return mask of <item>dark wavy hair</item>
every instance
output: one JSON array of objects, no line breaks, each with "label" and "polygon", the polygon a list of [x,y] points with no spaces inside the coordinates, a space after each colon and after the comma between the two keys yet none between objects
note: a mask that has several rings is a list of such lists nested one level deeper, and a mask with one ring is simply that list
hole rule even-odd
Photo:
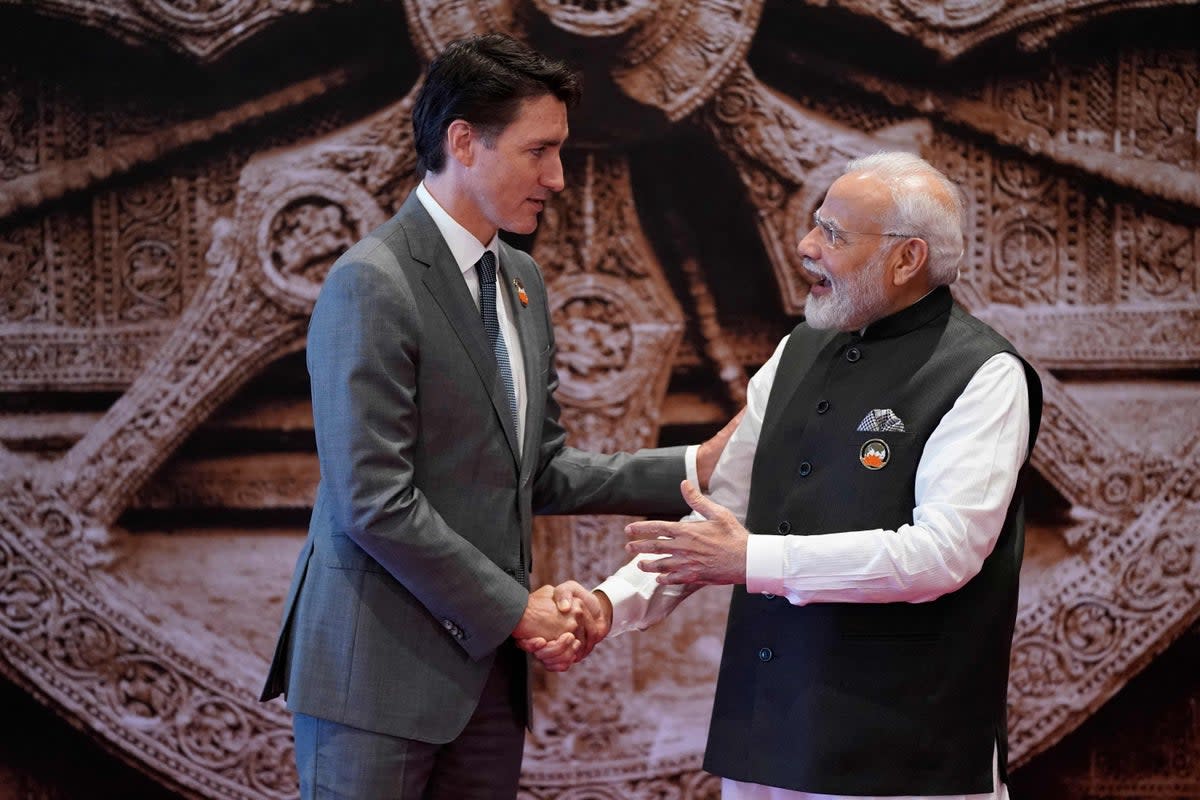
[{"label": "dark wavy hair", "polygon": [[450,124],[457,119],[465,120],[478,130],[485,143],[490,145],[516,116],[523,99],[552,95],[572,108],[577,104],[581,95],[581,77],[563,62],[549,58],[508,35],[493,33],[455,40],[430,63],[425,80],[416,99],[412,119],[418,174],[439,173],[446,165],[445,134]]}]

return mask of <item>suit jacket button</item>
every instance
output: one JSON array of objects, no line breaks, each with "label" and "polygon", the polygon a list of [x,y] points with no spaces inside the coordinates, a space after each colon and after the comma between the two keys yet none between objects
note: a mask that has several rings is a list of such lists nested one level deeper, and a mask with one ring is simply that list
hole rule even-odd
[{"label": "suit jacket button", "polygon": [[827,400],[822,399],[816,403],[816,412],[819,414],[825,414],[829,410],[830,404]]},{"label": "suit jacket button", "polygon": [[445,629],[449,631],[454,628],[454,623],[448,619],[443,619],[442,624]]},{"label": "suit jacket button", "polygon": [[757,654],[760,661],[765,663],[773,659],[773,653],[771,649],[767,647],[763,647],[759,649]]},{"label": "suit jacket button", "polygon": [[810,462],[804,460],[799,466],[798,472],[801,477],[807,477],[812,471],[812,466]]},{"label": "suit jacket button", "polygon": [[790,532],[790,523],[786,520],[778,523],[777,529],[780,534],[786,534]]},{"label": "suit jacket button", "polygon": [[861,357],[861,351],[856,347],[851,347],[846,353],[846,360],[852,363],[857,362]]}]

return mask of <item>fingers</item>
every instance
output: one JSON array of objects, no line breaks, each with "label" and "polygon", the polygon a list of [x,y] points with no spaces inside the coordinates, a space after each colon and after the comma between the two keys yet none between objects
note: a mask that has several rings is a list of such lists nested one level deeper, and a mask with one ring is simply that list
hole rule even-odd
[{"label": "fingers", "polygon": [[541,637],[531,637],[533,638],[519,639],[515,640],[518,647],[528,653],[535,654],[539,650],[547,646],[547,641]]},{"label": "fingers", "polygon": [[551,642],[546,644],[532,653],[548,672],[563,672],[581,659],[582,643],[570,634],[564,634]]},{"label": "fingers", "polygon": [[[645,520],[626,524],[625,532],[629,539],[652,540],[660,538],[671,539],[678,535],[687,532],[684,526],[688,523],[661,521],[663,520]],[[642,550],[641,552],[656,552],[652,550]]]},{"label": "fingers", "polygon": [[581,644],[578,639],[571,634],[565,633],[550,642],[545,642],[531,653],[541,661],[559,660],[564,657],[573,657],[581,648]]}]

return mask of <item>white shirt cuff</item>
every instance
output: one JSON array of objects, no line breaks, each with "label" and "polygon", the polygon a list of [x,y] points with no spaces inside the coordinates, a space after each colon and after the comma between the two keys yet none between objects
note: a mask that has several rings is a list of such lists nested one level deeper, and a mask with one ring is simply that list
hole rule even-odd
[{"label": "white shirt cuff", "polygon": [[746,558],[746,588],[748,593],[783,595],[786,591],[783,580],[786,536],[752,534],[748,536]]},{"label": "white shirt cuff", "polygon": [[693,486],[699,487],[697,460],[699,445],[690,445],[686,447],[685,456],[685,468],[687,480],[691,482]]},{"label": "white shirt cuff", "polygon": [[646,602],[642,592],[627,580],[622,579],[619,573],[608,578],[596,587],[594,591],[603,591],[611,602],[613,614],[609,636],[616,636],[637,628],[635,622],[644,615]]}]

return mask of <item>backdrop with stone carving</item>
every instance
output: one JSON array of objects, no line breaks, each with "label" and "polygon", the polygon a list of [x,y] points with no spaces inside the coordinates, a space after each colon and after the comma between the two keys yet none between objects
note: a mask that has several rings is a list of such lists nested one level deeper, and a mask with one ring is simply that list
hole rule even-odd
[{"label": "backdrop with stone carving", "polygon": [[[1200,798],[1200,138],[1200,6],[1184,0],[0,0],[0,667],[7,724],[0,734],[0,797],[289,797],[295,795],[288,716],[280,704],[256,702],[318,477],[303,355],[306,319],[329,265],[344,248],[394,212],[415,182],[408,115],[424,64],[450,40],[475,32],[506,30],[582,68],[586,89],[565,157],[567,189],[548,205],[536,235],[513,240],[536,256],[547,278],[559,348],[560,396],[573,443],[598,450],[699,441],[743,405],[746,381],[800,316],[806,296],[794,249],[825,189],[849,158],[890,147],[919,151],[960,183],[968,200],[968,249],[956,299],[1009,337],[1040,371],[1047,400],[1030,489],[1030,528],[1013,656],[1009,718],[1015,789],[1027,798]],[[699,769],[728,591],[705,589],[652,632],[613,639],[567,676],[537,675],[537,714],[526,752],[522,799],[716,798],[719,784]],[[622,562],[621,518],[542,519],[536,528],[536,579],[597,581]]]}]

